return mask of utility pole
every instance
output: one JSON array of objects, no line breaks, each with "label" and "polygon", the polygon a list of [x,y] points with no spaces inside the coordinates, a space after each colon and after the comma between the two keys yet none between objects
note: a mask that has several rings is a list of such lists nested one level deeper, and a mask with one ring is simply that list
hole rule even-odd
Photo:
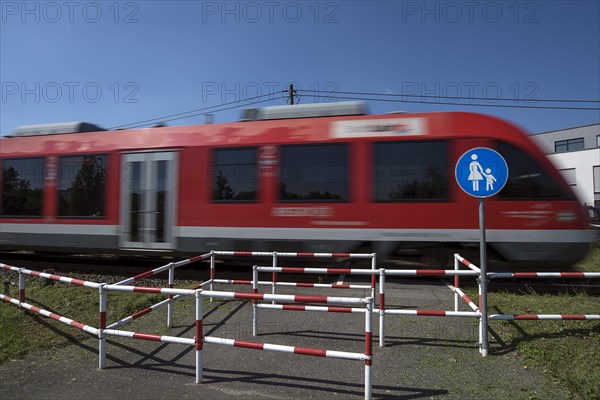
[{"label": "utility pole", "polygon": [[290,83],[289,88],[289,99],[288,101],[290,105],[294,105],[294,99],[295,91],[292,83]]}]

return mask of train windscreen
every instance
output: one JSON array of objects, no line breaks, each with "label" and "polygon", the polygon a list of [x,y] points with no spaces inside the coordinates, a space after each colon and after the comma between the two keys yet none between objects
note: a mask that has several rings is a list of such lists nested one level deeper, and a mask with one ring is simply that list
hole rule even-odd
[{"label": "train windscreen", "polygon": [[500,141],[498,144],[498,150],[506,160],[509,171],[509,177],[506,185],[499,195],[499,199],[510,200],[522,200],[537,199],[560,200],[574,200],[573,194],[563,189],[561,184],[554,179],[545,168],[538,163],[531,155],[509,143]]}]

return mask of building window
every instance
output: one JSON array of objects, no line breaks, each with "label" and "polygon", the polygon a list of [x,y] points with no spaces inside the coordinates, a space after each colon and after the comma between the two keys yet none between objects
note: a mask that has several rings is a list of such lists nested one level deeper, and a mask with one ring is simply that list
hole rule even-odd
[{"label": "building window", "polygon": [[507,163],[509,174],[508,180],[504,188],[499,194],[500,199],[513,200],[544,199],[574,199],[573,195],[562,189],[560,184],[552,178],[548,172],[531,157],[531,155],[516,147],[505,142],[498,143],[498,150],[505,159]]},{"label": "building window", "polygon": [[105,216],[106,165],[106,155],[85,155],[83,156],[68,156],[59,158],[58,210],[58,216],[65,217],[84,217],[84,218]]},{"label": "building window", "polygon": [[429,142],[396,142],[380,142],[374,144],[375,201],[443,200],[448,198],[448,155],[447,143],[439,141]]},{"label": "building window", "polygon": [[561,153],[582,150],[584,150],[584,138],[583,137],[579,138],[558,141],[555,142],[555,153]]},{"label": "building window", "polygon": [[597,135],[596,137],[597,141],[596,139],[597,143],[596,146],[599,147],[600,147],[600,135]]},{"label": "building window", "polygon": [[335,202],[348,200],[348,144],[330,144],[320,145],[289,145],[281,147],[281,200],[294,202],[317,201]]},{"label": "building window", "polygon": [[254,146],[253,148],[241,148],[215,149],[214,154],[213,177],[213,200],[219,202],[247,202],[256,201],[257,197],[257,150]]},{"label": "building window", "polygon": [[7,216],[31,216],[38,217],[42,215],[42,198],[44,179],[44,158],[30,158],[28,159],[5,159],[2,163],[2,195],[1,214]]},{"label": "building window", "polygon": [[600,194],[600,165],[598,166],[593,166],[593,185],[594,193],[596,194]]},{"label": "building window", "polygon": [[575,186],[577,185],[576,178],[576,169],[574,168],[571,168],[567,169],[563,169],[559,170],[567,182],[570,186]]}]

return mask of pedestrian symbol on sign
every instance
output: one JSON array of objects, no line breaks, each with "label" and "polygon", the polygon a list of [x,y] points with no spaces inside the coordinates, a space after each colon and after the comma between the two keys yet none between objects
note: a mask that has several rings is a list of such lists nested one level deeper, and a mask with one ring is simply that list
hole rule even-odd
[{"label": "pedestrian symbol on sign", "polygon": [[482,198],[491,196],[499,192],[504,186],[508,179],[508,168],[505,160],[500,154],[493,150],[486,148],[474,148],[463,154],[458,160],[455,171],[456,179],[460,187],[467,193],[472,196]]}]

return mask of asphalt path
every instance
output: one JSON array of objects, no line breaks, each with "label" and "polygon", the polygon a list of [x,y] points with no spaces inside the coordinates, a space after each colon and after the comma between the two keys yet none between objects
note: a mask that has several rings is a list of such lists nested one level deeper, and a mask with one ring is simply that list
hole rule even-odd
[{"label": "asphalt path", "polygon": [[[93,338],[44,354],[6,362],[0,366],[0,399],[238,399],[242,398],[271,399],[364,399],[364,362],[255,350],[205,343],[203,350],[203,383],[195,384],[195,350],[190,346],[113,337],[107,340],[107,367],[103,370],[98,370],[97,341]],[[525,365],[514,349],[490,334],[490,357],[482,358],[478,351],[477,320],[465,318],[386,316],[386,347],[378,347],[378,314],[373,317],[373,399],[563,399],[568,395],[550,376]],[[252,337],[252,306],[243,300],[204,301],[204,336],[304,347],[364,353],[364,315],[270,310],[259,310],[259,336]],[[443,283],[430,280],[420,283],[399,280],[386,282],[386,305],[400,308],[453,309],[453,295]],[[195,335],[193,298],[177,304],[174,329],[166,329],[166,310],[156,311],[120,329],[191,338]],[[278,293],[363,297],[370,294],[370,290],[320,290],[308,288],[279,288]],[[218,290],[241,290],[228,285],[220,285]],[[70,335],[73,328],[64,326],[64,335]],[[464,303],[460,310],[469,311]]]}]

